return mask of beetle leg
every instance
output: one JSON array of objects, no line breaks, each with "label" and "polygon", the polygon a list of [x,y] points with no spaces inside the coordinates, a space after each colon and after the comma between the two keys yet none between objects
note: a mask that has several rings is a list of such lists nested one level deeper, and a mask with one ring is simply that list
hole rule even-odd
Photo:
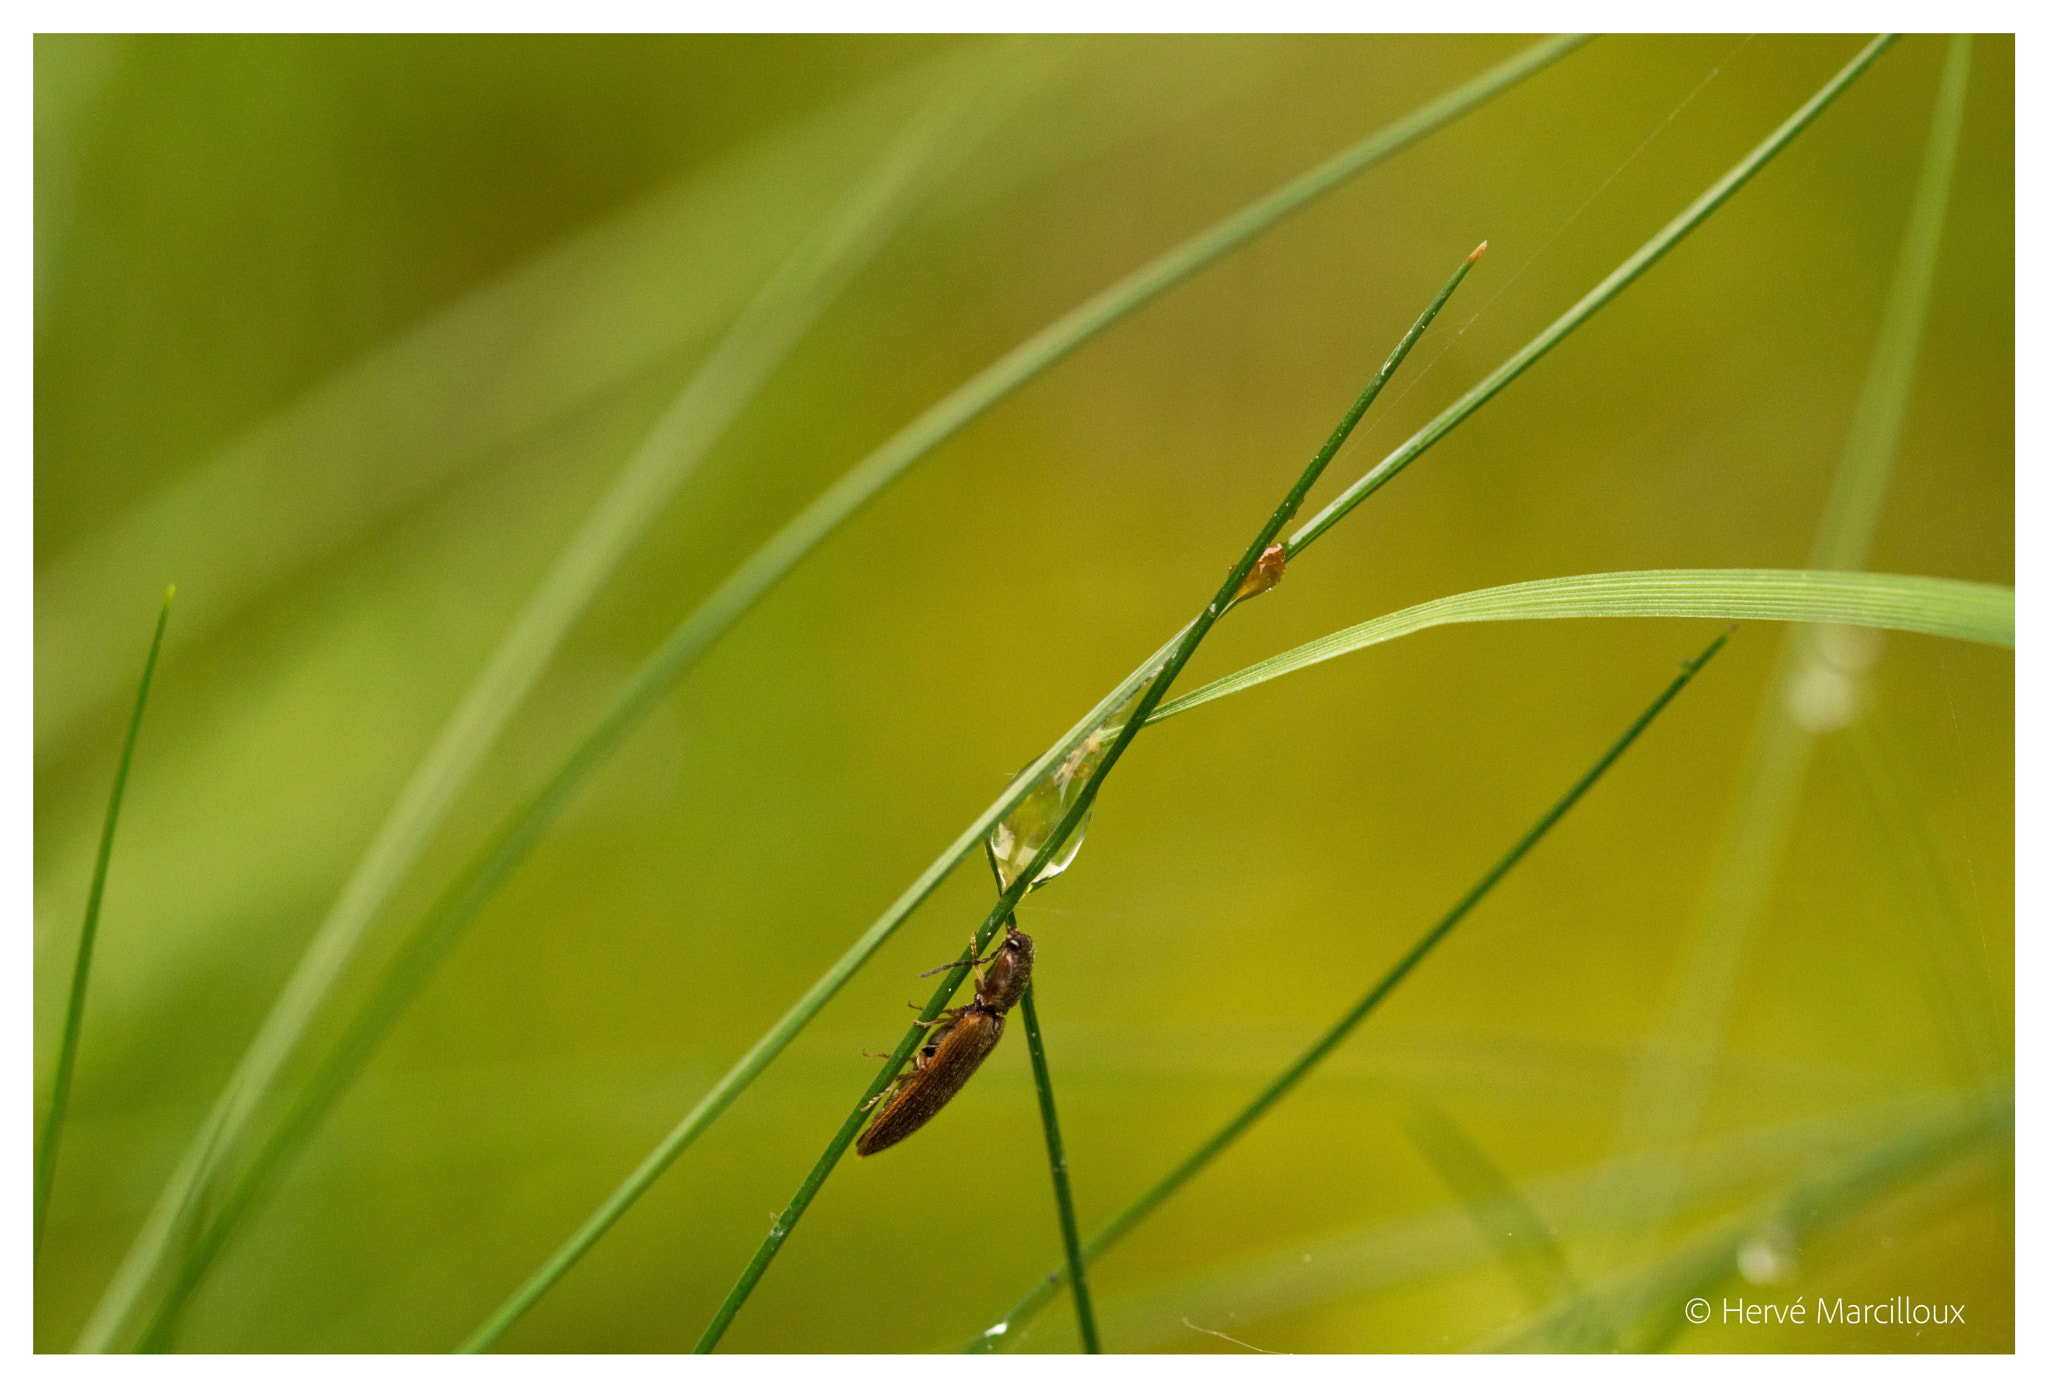
[{"label": "beetle leg", "polygon": [[[911,1024],[926,1028],[945,1024],[955,1020],[970,1008],[964,1006],[944,1009],[938,1016],[931,1020],[914,1019]],[[907,1005],[914,1009],[921,1009],[917,1003],[908,1001]]]},{"label": "beetle leg", "polygon": [[[983,957],[978,958],[972,957],[976,941],[972,932],[970,938],[970,958],[965,961],[967,966],[973,969],[978,985],[982,979],[982,968],[996,957],[1000,947]],[[918,976],[922,977],[933,976],[962,966],[962,961],[956,960],[923,972]],[[1014,925],[1009,925],[1010,930],[1014,933]]]}]

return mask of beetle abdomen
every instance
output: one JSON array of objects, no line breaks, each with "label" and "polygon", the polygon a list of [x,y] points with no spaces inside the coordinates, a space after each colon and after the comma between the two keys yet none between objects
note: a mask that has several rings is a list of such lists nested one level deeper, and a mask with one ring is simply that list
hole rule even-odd
[{"label": "beetle abdomen", "polygon": [[936,1052],[922,1068],[912,1072],[857,1140],[856,1151],[864,1157],[898,1143],[923,1126],[960,1090],[999,1041],[1004,1028],[1004,1017],[996,1012],[970,1009],[947,1031]]}]

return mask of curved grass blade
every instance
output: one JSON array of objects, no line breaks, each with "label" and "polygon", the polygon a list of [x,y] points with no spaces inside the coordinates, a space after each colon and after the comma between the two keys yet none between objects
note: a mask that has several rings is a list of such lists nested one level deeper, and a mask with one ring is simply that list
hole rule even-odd
[{"label": "curved grass blade", "polygon": [[1347,512],[1394,477],[1621,292],[1725,202],[1809,124],[1895,41],[1896,34],[1877,38],[1767,138],[1554,323],[1342,493],[1287,541],[1289,558],[1314,541]]},{"label": "curved grass blade", "polygon": [[1820,622],[1917,632],[2012,647],[2015,629],[2015,592],[2010,588],[1957,580],[1914,576],[1786,570],[1641,570],[1545,579],[1468,592],[1413,606],[1339,631],[1247,667],[1164,704],[1151,717],[1154,723],[1257,685],[1367,647],[1441,625],[1490,621],[1609,617],[1669,617]]},{"label": "curved grass blade", "polygon": [[32,1262],[38,1256],[67,1108],[75,1060],[81,1037],[84,1006],[106,877],[127,780],[154,671],[163,642],[175,588],[167,587],[118,761],[86,905],[53,1080],[50,1104],[38,1139],[34,1173]]},{"label": "curved grass blade", "polygon": [[[1225,577],[1215,595],[1178,638],[1082,788],[1024,869],[1013,877],[974,936],[970,950],[941,983],[918,1020],[930,1021],[964,980],[969,962],[988,942],[1089,813],[1100,787],[1210,628],[1247,593],[1246,581],[1342,444],[1485,249],[1482,242],[1454,272],[1415,321]],[[835,1135],[700,1338],[696,1352],[710,1352],[860,1128],[868,1102],[892,1078],[919,1042],[920,1027],[912,1024],[871,1087]]]},{"label": "curved grass blade", "polygon": [[[1791,717],[1792,696],[1809,675],[1827,669],[1827,658],[1811,631],[1796,631],[1781,644],[1772,680],[1739,775],[1737,792],[1653,1031],[1657,1042],[1645,1050],[1621,1102],[1614,1141],[1619,1152],[1681,1150],[1699,1123],[1753,922],[1764,912],[1799,802],[1817,732]],[[1910,398],[1961,134],[1971,50],[1967,35],[1951,39],[1913,202],[1866,375],[1809,560],[1815,568],[1861,568],[1872,543]],[[1669,1175],[1652,1168],[1634,1183],[1608,1192],[1613,1223],[1594,1251],[1610,1263],[1628,1255],[1628,1240],[1655,1233],[1659,1207],[1669,1203]]]},{"label": "curved grass blade", "polygon": [[217,1176],[373,922],[427,844],[566,635],[630,549],[756,392],[854,275],[871,259],[935,182],[946,174],[1028,85],[1028,72],[994,80],[1016,55],[1003,50],[949,73],[868,173],[772,274],[649,433],[510,626],[398,796],[175,1170],[88,1329],[97,1348],[117,1327],[175,1243],[182,1214]]},{"label": "curved grass blade", "polygon": [[[1244,1133],[1349,1035],[1587,792],[1729,639],[1725,632],[1694,659],[1683,664],[1680,674],[1509,851],[1320,1039],[1233,1118],[1170,1173],[1112,1219],[1083,1249],[1083,1262],[1095,1260],[1153,1212]],[[964,1347],[969,1351],[994,1351],[1046,1303],[1059,1287],[1061,1274],[1056,1270],[1041,1281],[1000,1320]]]},{"label": "curved grass blade", "polygon": [[1033,988],[1027,987],[1022,1000],[1023,1018],[1045,1136],[1070,1286],[1073,1292],[1079,1335],[1085,1352],[1098,1355],[1101,1351],[1092,1304],[1088,1290],[1065,1156],[1035,1002]]},{"label": "curved grass blade", "polygon": [[[1730,638],[1724,630],[1700,655],[1679,668],[1679,674],[1593,765],[1479,881],[1382,978],[1312,1046],[1220,1130],[1088,1240],[1080,1255],[1083,1262],[1094,1262],[1231,1145],[1353,1032],[1485,896],[1570,811],[1633,743]],[[1059,1273],[1055,1269],[1006,1314],[966,1345],[969,1352],[993,1352],[1059,1291]]]}]

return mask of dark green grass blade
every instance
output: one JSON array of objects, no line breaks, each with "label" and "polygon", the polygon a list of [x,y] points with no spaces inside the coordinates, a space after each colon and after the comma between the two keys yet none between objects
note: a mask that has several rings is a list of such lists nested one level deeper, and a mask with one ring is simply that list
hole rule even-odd
[{"label": "dark green grass blade", "polygon": [[35,1159],[32,1258],[39,1254],[81,1031],[84,1006],[106,877],[127,779],[153,675],[163,641],[175,587],[168,587],[145,664],[119,759],[104,823],[78,947],[48,1110],[38,1140]]},{"label": "dark green grass blade", "polygon": [[1896,34],[1879,37],[1758,146],[1547,329],[1347,489],[1288,540],[1289,556],[1306,547],[1352,508],[1399,473],[1614,298],[1718,208],[1825,109],[1895,41]]},{"label": "dark green grass blade", "polygon": [[[1585,773],[1487,873],[1335,1025],[1237,1115],[1165,1177],[1116,1216],[1083,1248],[1084,1262],[1097,1259],[1216,1158],[1337,1047],[1376,1008],[1602,776],[1727,641],[1725,632],[1692,661]],[[1037,1284],[999,1322],[965,1346],[970,1351],[993,1351],[1057,1292],[1061,1278],[1057,1269]]]},{"label": "dark green grass blade", "polygon": [[[1100,787],[1210,629],[1232,606],[1240,585],[1302,501],[1360,419],[1486,247],[1482,244],[1458,267],[1395,348],[1228,573],[1216,594],[1175,642],[1166,661],[1103,754],[1098,767],[1033,858],[1002,893],[967,949],[917,1019],[929,1023],[964,980],[968,967],[1088,813]],[[826,1149],[701,1336],[695,1351],[708,1353],[714,1347],[859,1129],[867,1104],[886,1086],[921,1040],[920,1024],[913,1023],[856,1107]]]},{"label": "dark green grass blade", "polygon": [[1035,1007],[1034,988],[1027,987],[1022,1000],[1022,1011],[1046,1143],[1070,1286],[1072,1287],[1080,1339],[1086,1352],[1093,1354],[1102,1352],[1088,1289],[1063,1144],[1059,1129],[1048,1066]]}]

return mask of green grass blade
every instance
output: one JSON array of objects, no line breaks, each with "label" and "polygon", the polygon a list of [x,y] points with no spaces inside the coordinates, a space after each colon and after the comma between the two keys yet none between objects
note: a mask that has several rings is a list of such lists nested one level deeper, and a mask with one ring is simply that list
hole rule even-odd
[{"label": "green grass blade", "polygon": [[1631,1352],[1659,1348],[1687,1327],[1680,1309],[1688,1298],[1707,1294],[1737,1274],[1740,1251],[1751,1239],[1762,1235],[1796,1243],[1896,1188],[1985,1143],[2011,1140],[2015,1101],[2010,1087],[1976,1094],[1945,1112],[1836,1161],[1830,1169],[1801,1181],[1785,1195],[1688,1238],[1673,1249],[1610,1278],[1596,1288],[1556,1304],[1546,1314],[1477,1345],[1483,1351],[1583,1351],[1607,1339],[1587,1335],[1587,1326],[1622,1325],[1622,1345]]},{"label": "green grass blade", "polygon": [[37,1142],[34,1173],[32,1262],[39,1252],[82,1028],[83,1012],[106,877],[127,780],[153,674],[163,642],[175,587],[168,587],[147,656],[119,758],[98,849],[76,956],[48,1110]]},{"label": "green grass blade", "polygon": [[[75,735],[132,695],[132,652],[107,628],[135,592],[169,572],[206,600],[190,603],[167,638],[167,650],[226,628],[312,569],[490,469],[492,461],[638,390],[635,386],[705,356],[774,272],[850,190],[945,73],[977,58],[970,41],[872,80],[547,242],[330,373],[58,552],[36,556],[36,756],[65,756]],[[1020,159],[974,181],[992,193],[1031,176],[1033,135],[1005,141]],[[928,206],[949,220],[961,205],[952,185]]]},{"label": "green grass blade", "polygon": [[[1679,1150],[1697,1127],[1752,924],[1764,910],[1804,786],[1815,735],[1788,715],[1794,689],[1825,665],[1825,655],[1809,630],[1794,632],[1780,647],[1776,669],[1739,777],[1737,793],[1653,1032],[1658,1041],[1646,1050],[1622,1099],[1615,1139],[1616,1152]],[[1813,546],[1813,566],[1861,568],[1874,535],[1912,386],[1960,139],[1971,50],[1967,36],[1950,41],[1916,191],[1862,391]],[[1607,1204],[1616,1219],[1598,1255],[1610,1262],[1625,1255],[1627,1241],[1654,1233],[1657,1207],[1668,1202],[1669,1175],[1651,1175],[1644,1184],[1613,1190]],[[2001,642],[2011,644],[2009,605]]]},{"label": "green grass blade", "polygon": [[1962,132],[1972,48],[1970,35],[1952,36],[1911,212],[1888,294],[1886,306],[1844,450],[1844,460],[1817,534],[1809,566],[1830,568],[1860,568],[1873,540],[1904,425],[1931,297]]},{"label": "green grass blade", "polygon": [[[465,1351],[487,1347],[610,1228],[681,1152],[731,1103],[962,860],[982,847],[995,824],[1012,811],[1069,752],[1150,684],[1139,712],[1155,704],[1208,623],[1221,614],[1218,607],[1296,508],[1308,489],[1477,258],[1477,250],[1454,273],[1402,339],[1260,533],[1264,538],[1247,549],[1213,604],[1128,677],[1058,743],[1012,781],[1002,796],[973,823],[730,1070],[571,1238],[464,1342]],[[714,1344],[859,1128],[864,1105],[889,1082],[917,1044],[921,1031],[913,1025],[791,1201],[707,1330],[699,1347]],[[1097,786],[1129,740],[1121,735],[1108,750],[1092,781],[976,935],[978,949],[1086,812]],[[965,977],[964,962],[943,981],[919,1019],[930,1021]]]},{"label": "green grass blade", "polygon": [[923,1037],[919,1025],[931,1021],[964,980],[969,965],[1087,815],[1103,783],[1213,624],[1238,603],[1244,581],[1369,407],[1485,249],[1482,242],[1454,272],[1403,337],[1230,570],[1215,595],[1170,647],[1170,652],[1103,753],[1097,767],[1027,865],[1000,894],[963,957],[942,982],[916,1022],[909,1028],[867,1092],[830,1142],[700,1338],[696,1352],[711,1352],[858,1131],[869,1103],[894,1076]]},{"label": "green grass blade", "polygon": [[1668,617],[1819,622],[1919,632],[2012,647],[2015,628],[2015,594],[2012,588],[1947,579],[1913,576],[1785,570],[1640,570],[1549,579],[1473,591],[1413,606],[1322,637],[1228,675],[1161,706],[1151,718],[1154,723],[1204,704],[1357,650],[1441,625],[1490,621],[1610,617]]},{"label": "green grass blade", "polygon": [[1457,426],[1622,291],[1724,203],[1851,84],[1892,44],[1896,35],[1878,37],[1764,141],[1554,323],[1341,494],[1288,540],[1289,557],[1315,540],[1348,511],[1387,482]]},{"label": "green grass blade", "polygon": [[1022,1000],[1023,1018],[1045,1137],[1069,1282],[1072,1289],[1080,1338],[1085,1351],[1094,1355],[1102,1352],[1087,1283],[1065,1156],[1035,1002],[1033,987],[1027,987]]},{"label": "green grass blade", "polygon": [[[1588,791],[1717,652],[1729,637],[1723,632],[1697,658],[1684,664],[1679,675],[1508,852],[1322,1037],[1231,1120],[1171,1172],[1113,1218],[1084,1248],[1084,1261],[1093,1261],[1140,1223],[1227,1148],[1348,1037],[1563,816]],[[1035,1286],[1002,1319],[965,1346],[971,1351],[992,1351],[1042,1307],[1060,1285],[1057,1270]]]},{"label": "green grass blade", "polygon": [[[1143,1284],[1097,1306],[1103,1330],[1129,1351],[1170,1349],[1185,1337],[1184,1315],[1213,1322],[1234,1316],[1240,1326],[1293,1317],[1366,1296],[1396,1296],[1423,1283],[1470,1272],[1495,1253],[1475,1227],[1471,1208],[1454,1203],[1388,1217]],[[1681,1207],[1690,1218],[1708,1220],[1737,1205],[1754,1205],[1771,1191],[1786,1189],[1817,1168],[1841,1167],[1899,1135],[1954,1116],[1971,1098],[1952,1094],[1892,1100],[1717,1135],[1700,1142],[1685,1165]],[[1590,1224],[1590,1203],[1608,1179],[1608,1160],[1524,1179],[1514,1185],[1515,1199],[1568,1239]],[[1024,1342],[1047,1332],[1035,1323],[1020,1332]]]},{"label": "green grass blade", "polygon": [[766,282],[666,411],[589,515],[505,634],[400,793],[202,1125],[144,1227],[94,1320],[112,1332],[178,1239],[178,1214],[217,1177],[357,948],[559,646],[636,541],[784,358],[930,189],[1011,105],[1028,79],[1003,51],[953,70],[909,121],[873,167]]},{"label": "green grass blade", "polygon": [[1521,1286],[1533,1310],[1542,1309],[1580,1290],[1566,1258],[1552,1233],[1516,1187],[1463,1129],[1436,1105],[1411,1092],[1399,1104],[1400,1120],[1411,1140],[1450,1189],[1504,1267]]},{"label": "green grass blade", "polygon": [[1882,859],[1895,875],[1923,947],[1927,966],[1921,970],[1921,982],[1942,1031],[1943,1048],[1953,1076],[1961,1083],[1980,1083],[2011,1068],[2012,1040],[1985,966],[1984,952],[1945,871],[1926,822],[1894,772],[1891,739],[1878,732],[1876,710],[1865,710],[1844,729],[1838,750],[1870,818]]}]

